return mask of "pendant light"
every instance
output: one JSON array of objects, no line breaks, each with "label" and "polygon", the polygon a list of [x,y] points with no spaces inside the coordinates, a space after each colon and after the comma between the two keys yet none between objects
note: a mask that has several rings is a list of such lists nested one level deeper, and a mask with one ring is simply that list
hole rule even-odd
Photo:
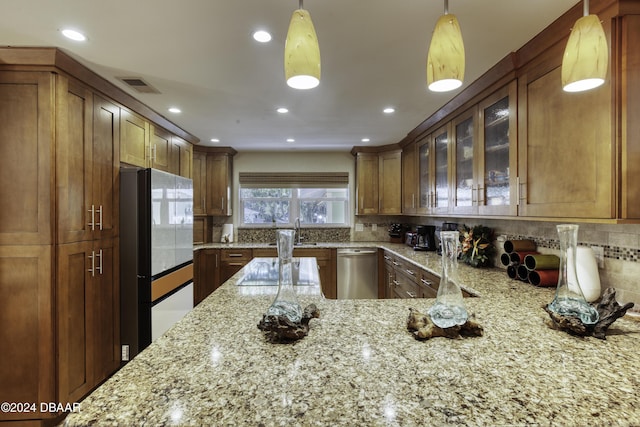
[{"label": "pendant light", "polygon": [[462,85],[464,79],[465,63],[465,56],[463,40],[459,24],[457,18],[453,15],[448,13],[448,0],[444,0],[444,14],[438,20],[432,36],[427,58],[427,83],[430,90],[436,92],[444,92],[456,89]]},{"label": "pendant light", "polygon": [[592,89],[603,84],[606,78],[608,62],[608,49],[605,32],[597,15],[589,15],[589,0],[584,0],[584,9],[583,16],[577,20],[572,30],[564,52],[561,72],[563,90],[569,92],[577,92]]},{"label": "pendant light", "polygon": [[320,79],[320,55],[317,37],[309,12],[303,8],[303,1],[299,0],[299,8],[293,12],[290,23],[286,40],[284,61],[285,75],[287,83],[290,87],[298,89],[310,89],[319,85]]}]

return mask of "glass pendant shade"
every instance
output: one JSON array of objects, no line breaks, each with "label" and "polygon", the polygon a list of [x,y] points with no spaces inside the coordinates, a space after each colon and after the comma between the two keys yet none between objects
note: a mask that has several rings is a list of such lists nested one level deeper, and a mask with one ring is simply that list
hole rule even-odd
[{"label": "glass pendant shade", "polygon": [[284,61],[285,75],[287,83],[290,87],[298,89],[310,89],[319,85],[321,69],[320,54],[317,37],[309,12],[303,9],[296,9],[292,15],[285,45],[285,52]]},{"label": "glass pendant shade", "polygon": [[606,78],[608,62],[608,47],[604,30],[597,15],[587,15],[577,20],[572,30],[564,52],[562,66],[562,80],[563,90],[569,92],[577,92],[591,89],[602,85]]},{"label": "glass pendant shade", "polygon": [[465,54],[462,36],[459,24],[455,15],[449,14],[444,14],[438,20],[432,37],[427,59],[427,82],[429,90],[436,92],[443,92],[453,90],[461,86],[464,80],[465,62]]}]

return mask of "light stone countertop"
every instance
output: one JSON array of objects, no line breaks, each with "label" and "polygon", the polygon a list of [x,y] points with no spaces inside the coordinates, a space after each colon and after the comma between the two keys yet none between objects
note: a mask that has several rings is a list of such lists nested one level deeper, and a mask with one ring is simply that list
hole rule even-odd
[{"label": "light stone countertop", "polygon": [[[327,300],[311,295],[300,296],[303,306],[314,301],[322,313],[320,319],[312,319],[309,336],[293,344],[270,344],[256,326],[275,295],[244,295],[237,283],[243,271],[235,275],[165,334],[114,375],[81,403],[80,412],[67,416],[65,425],[88,425],[337,426],[514,426],[526,425],[579,426],[640,425],[640,323],[625,319],[617,320],[608,331],[607,340],[575,337],[547,327],[548,316],[541,307],[553,299],[554,289],[539,288],[509,279],[501,269],[475,269],[460,265],[460,276],[464,286],[481,296],[465,299],[468,311],[473,312],[485,330],[485,336],[454,340],[439,337],[422,343],[405,330],[409,306],[424,311],[433,303],[432,299],[396,300]],[[415,252],[402,245],[359,242],[350,245],[384,247],[438,273],[440,258],[433,253]]]}]

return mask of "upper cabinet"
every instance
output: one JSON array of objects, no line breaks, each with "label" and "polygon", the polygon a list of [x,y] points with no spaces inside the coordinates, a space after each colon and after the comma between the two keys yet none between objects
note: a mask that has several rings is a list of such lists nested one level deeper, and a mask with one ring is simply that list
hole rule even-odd
[{"label": "upper cabinet", "polygon": [[380,152],[358,152],[355,148],[351,151],[356,157],[356,215],[389,214],[402,214],[402,151],[395,146],[393,150]]},{"label": "upper cabinet", "polygon": [[379,214],[400,214],[402,202],[401,183],[401,150],[395,150],[390,152],[380,153],[379,157]]},{"label": "upper cabinet", "polygon": [[150,155],[150,126],[148,121],[128,111],[123,109],[121,113],[121,118],[120,129],[121,133],[120,152],[121,161],[128,164],[145,168],[149,167]]},{"label": "upper cabinet", "polygon": [[378,214],[379,210],[379,161],[377,153],[356,153],[356,214],[361,215]]},{"label": "upper cabinet", "polygon": [[231,190],[232,186],[233,160],[236,151],[229,147],[209,148],[202,147],[193,151],[192,171],[194,188],[194,215],[223,216],[232,216],[232,201]]},{"label": "upper cabinet", "polygon": [[401,182],[402,190],[402,214],[415,214],[417,211],[418,187],[417,180],[417,171],[418,167],[417,162],[417,145],[415,142],[405,146],[402,150],[401,162],[402,172]]},{"label": "upper cabinet", "polygon": [[400,144],[403,148],[402,198],[404,214],[517,217],[526,219],[613,222],[640,222],[640,119],[640,51],[636,48],[640,40],[640,3],[611,0],[593,2],[591,13],[597,14],[602,21],[610,51],[608,76],[604,85],[582,93],[563,92],[561,84],[561,63],[570,28],[583,13],[578,4],[515,53],[506,57],[410,133]]},{"label": "upper cabinet", "polygon": [[475,153],[477,149],[477,108],[474,107],[461,115],[455,119],[452,124],[453,135],[451,139],[453,146],[451,150],[452,160],[451,182],[452,202],[450,211],[454,213],[468,214],[477,212],[477,208],[479,181],[477,171],[476,160],[478,157]]},{"label": "upper cabinet", "polygon": [[517,83],[514,81],[479,103],[478,109],[479,117],[477,153],[477,199],[478,213],[484,215],[517,215],[517,209],[517,105]]}]

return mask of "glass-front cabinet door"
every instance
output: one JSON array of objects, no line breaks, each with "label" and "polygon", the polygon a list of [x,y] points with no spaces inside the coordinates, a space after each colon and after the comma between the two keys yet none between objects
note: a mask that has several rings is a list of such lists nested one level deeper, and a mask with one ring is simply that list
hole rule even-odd
[{"label": "glass-front cabinet door", "polygon": [[430,211],[433,191],[433,180],[431,175],[433,159],[431,145],[432,141],[430,135],[418,141],[416,149],[418,157],[417,175],[418,187],[417,213],[429,213]]},{"label": "glass-front cabinet door", "polygon": [[516,215],[518,202],[516,185],[517,159],[516,137],[517,133],[516,100],[516,83],[513,82],[479,104],[480,129],[479,136],[479,147],[482,154],[479,163],[480,179],[478,191],[479,195],[478,206],[478,213],[494,215]]},{"label": "glass-front cabinet door", "polygon": [[453,197],[452,212],[467,214],[477,213],[477,184],[475,168],[475,157],[476,125],[477,109],[473,108],[460,116],[453,121],[453,139],[454,143],[453,154],[453,166],[452,175],[454,179],[452,185]]},{"label": "glass-front cabinet door", "polygon": [[450,205],[449,178],[449,161],[450,157],[449,152],[451,132],[451,123],[433,133],[434,166],[435,190],[432,203],[431,213],[447,213]]}]

